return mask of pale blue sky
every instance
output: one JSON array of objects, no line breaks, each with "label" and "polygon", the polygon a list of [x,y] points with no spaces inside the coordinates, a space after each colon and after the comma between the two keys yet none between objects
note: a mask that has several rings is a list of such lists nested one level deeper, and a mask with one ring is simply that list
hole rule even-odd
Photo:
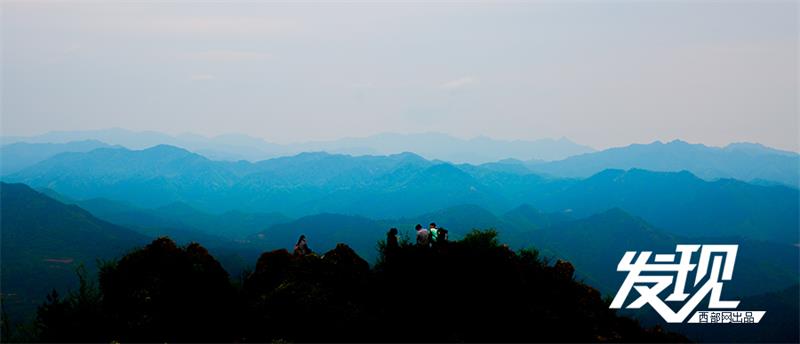
[{"label": "pale blue sky", "polygon": [[504,139],[530,139],[563,136],[597,148],[677,138],[714,145],[750,140],[785,149],[798,150],[798,3],[794,1],[689,1],[447,3],[303,4],[236,2],[2,2],[2,135],[30,135],[48,131],[121,127],[134,130],[157,130],[172,134],[191,132],[207,135],[243,133],[281,143],[369,135],[382,132],[441,132],[460,137],[487,136]]}]

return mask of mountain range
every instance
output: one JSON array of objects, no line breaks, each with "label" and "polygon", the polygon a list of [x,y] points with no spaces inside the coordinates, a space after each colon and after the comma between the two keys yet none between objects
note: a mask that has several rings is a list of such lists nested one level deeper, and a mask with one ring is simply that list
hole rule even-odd
[{"label": "mountain range", "polygon": [[[485,138],[462,140],[436,133],[407,135],[393,134],[381,134],[366,138],[349,138],[331,141],[286,145],[269,144],[260,139],[239,135],[225,135],[212,138],[189,134],[171,136],[156,132],[132,132],[120,129],[97,131],[71,132],[55,132],[33,137],[0,137],[0,141],[8,143],[0,147],[0,175],[10,174],[64,152],[84,152],[98,148],[111,146],[108,142],[134,150],[144,149],[163,144],[185,148],[212,160],[231,161],[246,160],[254,162],[270,158],[291,156],[306,152],[326,152],[330,154],[362,156],[367,155],[392,155],[407,152],[414,152],[427,160],[466,165],[478,165],[483,168],[498,171],[522,173],[534,173],[555,178],[585,178],[607,169],[641,169],[663,172],[689,171],[699,177],[710,181],[730,178],[761,185],[784,185],[796,188],[800,187],[800,155],[794,152],[778,150],[755,143],[733,143],[723,147],[714,147],[677,140],[666,143],[658,141],[647,144],[635,144],[598,151],[568,147],[572,144],[568,140],[502,141]],[[68,140],[88,138],[85,142]]]},{"label": "mountain range", "polygon": [[85,210],[73,205],[67,205],[37,192],[25,185],[0,183],[0,216],[2,259],[2,280],[3,306],[10,312],[29,310],[37,305],[53,289],[64,291],[75,286],[77,282],[75,268],[82,263],[89,272],[95,270],[97,259],[112,259],[139,245],[146,243],[149,238],[132,230],[98,219]]},{"label": "mountain range", "polygon": [[[798,282],[798,247],[785,243],[766,242],[738,236],[683,236],[671,230],[656,227],[639,217],[617,208],[599,212],[585,217],[577,217],[575,212],[545,212],[525,204],[498,215],[479,206],[465,204],[438,210],[417,216],[392,219],[372,219],[362,216],[335,214],[316,214],[270,225],[243,240],[224,242],[201,231],[187,230],[186,242],[211,241],[211,245],[228,245],[226,250],[208,248],[217,256],[227,256],[219,261],[229,271],[243,271],[249,261],[265,250],[291,248],[299,234],[307,234],[312,250],[326,252],[345,240],[361,255],[373,263],[376,259],[377,242],[384,238],[388,227],[399,227],[402,237],[413,240],[412,226],[417,223],[425,224],[434,221],[451,232],[453,239],[460,239],[473,228],[494,228],[498,230],[500,241],[514,248],[538,247],[542,256],[569,260],[575,267],[578,278],[586,281],[605,294],[613,294],[625,276],[612,268],[627,250],[673,251],[677,243],[739,244],[735,281],[726,283],[723,295],[727,298],[739,298],[784,290]],[[198,215],[198,222],[214,219],[214,215],[177,205],[155,210],[141,209],[141,214],[120,218],[128,223],[124,227],[110,223],[75,205],[66,204],[21,184],[2,184],[0,190],[2,197],[3,292],[5,297],[12,293],[11,308],[35,305],[52,287],[64,291],[76,283],[73,270],[81,262],[92,268],[96,258],[111,259],[143,243],[147,239],[165,234],[163,226],[192,226],[175,220]],[[105,199],[94,199],[87,202],[77,201],[105,216],[119,216],[107,209],[139,209],[129,205]],[[792,307],[779,298],[760,297],[760,303],[791,311]],[[221,219],[247,215],[228,214]],[[55,197],[64,197],[47,190],[42,190]],[[151,218],[158,213],[157,222]]]},{"label": "mountain range", "polygon": [[325,213],[347,214],[382,219],[413,217],[430,211],[465,204],[474,204],[495,213],[503,213],[526,203],[547,212],[571,212],[577,218],[618,207],[640,217],[660,228],[669,229],[680,235],[703,236],[733,235],[785,243],[798,243],[798,189],[778,185],[757,185],[731,179],[704,180],[688,172],[653,172],[640,169],[620,170],[605,170],[585,179],[543,177],[532,172],[495,164],[483,165],[454,164],[427,160],[410,152],[387,156],[354,156],[323,153],[307,153],[255,162],[215,161],[177,147],[161,145],[143,150],[130,150],[123,148],[102,148],[91,151],[60,154],[2,178],[6,181],[25,183],[36,188],[47,188],[75,200],[102,198],[125,202],[140,208],[157,208],[176,204],[185,204],[204,212],[219,214],[232,211],[248,213],[278,213],[293,217]]},{"label": "mountain range", "polygon": [[184,203],[178,202],[155,208],[148,208],[138,207],[126,202],[100,198],[95,198],[83,200],[75,200],[60,194],[51,189],[43,188],[36,191],[67,204],[74,204],[88,211],[98,218],[117,224],[149,233],[154,236],[167,235],[178,242],[201,241],[240,241],[256,233],[273,225],[290,221],[290,218],[279,213],[248,213],[237,211],[228,211],[220,214],[204,212]]},{"label": "mountain range", "polygon": [[0,146],[0,175],[4,175],[16,172],[26,167],[28,167],[61,153],[70,152],[87,152],[98,148],[111,147],[107,144],[96,140],[86,140],[82,141],[73,141],[65,143],[39,143],[17,142]]},{"label": "mountain range", "polygon": [[526,160],[555,160],[578,154],[595,151],[591,147],[577,144],[565,138],[555,139],[521,140],[500,140],[483,137],[468,139],[462,139],[439,133],[400,134],[392,133],[384,133],[365,137],[286,144],[278,144],[241,134],[229,134],[210,137],[188,133],[175,136],[153,131],[136,132],[118,128],[100,130],[51,132],[29,137],[1,137],[0,141],[3,145],[16,142],[41,143],[67,143],[73,141],[96,140],[133,149],[141,149],[161,144],[166,144],[182,147],[216,160],[246,160],[253,161],[308,152],[326,151],[330,153],[360,155],[388,155],[411,151],[427,158],[456,162],[475,163],[489,162],[507,158]]},{"label": "mountain range", "polygon": [[779,150],[752,143],[735,143],[722,147],[713,147],[676,140],[666,143],[657,141],[649,144],[637,144],[569,157],[563,160],[547,162],[536,161],[524,163],[516,161],[535,172],[562,177],[585,178],[607,169],[628,169],[637,168],[655,171],[676,172],[687,170],[701,178],[709,180],[728,178],[764,184],[777,183],[796,187],[800,186],[800,154]]}]

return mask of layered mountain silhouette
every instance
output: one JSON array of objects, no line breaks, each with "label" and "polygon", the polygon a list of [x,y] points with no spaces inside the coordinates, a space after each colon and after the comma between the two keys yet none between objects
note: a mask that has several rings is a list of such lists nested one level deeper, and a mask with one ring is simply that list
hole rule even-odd
[{"label": "layered mountain silhouette", "polygon": [[389,155],[412,151],[428,159],[462,163],[481,164],[483,168],[534,172],[559,177],[584,178],[606,169],[642,169],[667,172],[689,171],[706,180],[729,178],[765,185],[783,184],[798,188],[800,183],[800,154],[766,147],[757,143],[733,143],[723,147],[715,147],[675,140],[665,143],[658,141],[648,144],[635,144],[598,151],[575,144],[564,138],[556,140],[548,139],[529,141],[503,141],[480,137],[468,140],[457,139],[443,134],[432,133],[418,134],[383,134],[362,138],[348,138],[339,140],[286,145],[278,145],[244,135],[230,134],[210,138],[192,134],[173,136],[157,132],[134,132],[120,129],[90,131],[56,132],[30,137],[2,137],[4,162],[3,174],[12,173],[61,152],[87,151],[87,142],[95,142],[98,148],[108,143],[135,149],[143,149],[161,144],[183,147],[212,159],[229,161],[246,160],[255,161],[282,156],[290,156],[305,152],[322,151],[335,154],[366,155]]},{"label": "layered mountain silhouette", "polygon": [[637,168],[655,171],[676,172],[687,170],[701,178],[709,180],[727,178],[764,183],[778,183],[795,187],[800,186],[800,154],[773,149],[759,144],[747,143],[734,143],[721,148],[689,143],[676,140],[667,143],[655,142],[648,144],[637,144],[574,156],[562,160],[549,162],[534,162],[525,164],[530,170],[555,176],[585,178],[607,169],[630,169]]},{"label": "layered mountain silhouette", "polygon": [[188,133],[175,136],[153,131],[136,132],[118,128],[101,130],[49,132],[45,134],[29,137],[3,137],[1,142],[64,143],[71,141],[97,140],[134,149],[141,149],[160,144],[166,144],[184,147],[213,159],[234,161],[239,160],[247,160],[254,161],[281,156],[294,155],[304,152],[324,151],[329,153],[363,155],[390,155],[410,151],[416,152],[427,158],[458,162],[481,163],[494,161],[507,158],[550,160],[562,159],[573,155],[592,152],[592,148],[577,144],[565,138],[555,139],[521,140],[506,141],[482,137],[462,139],[439,133],[400,134],[386,133],[365,137],[353,138],[325,141],[316,141],[283,145],[267,142],[261,139],[239,134],[231,134],[209,137]]},{"label": "layered mountain silhouette", "polygon": [[615,207],[621,208],[673,233],[686,236],[718,236],[731,235],[787,243],[798,243],[798,189],[777,186],[767,187],[750,184],[730,179],[725,179],[712,182],[705,181],[687,172],[656,172],[634,169],[629,171],[617,170],[607,170],[568,186],[561,192],[542,199],[543,209],[549,210],[570,208],[579,216],[584,216]]},{"label": "layered mountain silhouette", "polygon": [[148,241],[147,237],[129,229],[97,219],[85,210],[73,205],[66,205],[31,189],[27,185],[0,183],[0,215],[2,258],[2,282],[3,304],[8,311],[27,310],[43,298],[53,288],[64,290],[77,284],[75,268],[83,263],[89,271],[93,270],[98,259],[110,259]]},{"label": "layered mountain silhouette", "polygon": [[87,152],[99,148],[111,147],[107,144],[96,140],[86,140],[82,141],[75,141],[64,143],[35,143],[19,142],[0,146],[0,175],[4,175],[16,172],[24,168],[28,167],[61,153],[70,152]]},{"label": "layered mountain silhouette", "polygon": [[[316,252],[336,252],[338,243],[345,241],[352,243],[352,255],[364,257],[363,265],[374,264],[377,270],[386,262],[378,249],[387,229],[394,226],[401,229],[401,237],[413,240],[413,224],[435,221],[450,231],[452,239],[470,242],[470,230],[477,228],[496,228],[499,234],[491,234],[493,245],[508,244],[511,249],[538,247],[541,258],[568,259],[574,266],[576,278],[596,287],[604,295],[614,294],[625,275],[613,269],[626,250],[673,251],[677,242],[740,244],[734,281],[726,283],[723,295],[727,298],[746,299],[750,296],[773,309],[791,312],[793,306],[785,302],[788,298],[772,293],[796,285],[800,268],[797,261],[798,247],[786,244],[777,244],[736,237],[687,238],[654,227],[642,219],[618,208],[577,219],[574,212],[546,212],[526,204],[499,215],[476,205],[460,205],[406,218],[375,220],[360,216],[333,214],[321,214],[303,217],[286,223],[272,225],[241,243],[218,248],[226,240],[196,230],[185,233],[184,243],[212,240],[217,248],[209,249],[221,266],[232,276],[240,276],[261,252],[292,247],[300,234],[308,235],[310,247]],[[148,219],[151,210],[144,210],[141,221],[153,225],[132,225],[130,230],[100,220],[76,206],[64,204],[24,185],[2,183],[3,298],[6,311],[17,314],[43,301],[53,287],[63,296],[66,290],[78,288],[74,270],[83,261],[91,272],[95,258],[114,258],[146,242],[148,236],[163,235],[162,221],[172,223],[168,214],[156,220]],[[783,330],[760,335],[767,339],[786,338],[790,326],[770,323],[770,327]],[[120,205],[109,200],[95,199],[84,203],[96,206],[98,212]],[[658,318],[646,312],[626,313],[640,318],[648,325],[659,324]],[[481,259],[481,253],[469,252],[459,259]],[[193,245],[191,249],[202,257],[210,253]],[[266,265],[260,259],[253,272],[264,271]],[[178,214],[197,214],[179,212],[186,206],[166,207]],[[414,266],[437,266],[427,259]],[[319,265],[312,264],[298,269],[316,269]],[[248,313],[261,320],[265,313]],[[77,324],[67,321],[67,327],[82,328]],[[388,295],[407,292],[404,287]],[[135,224],[138,214],[127,219]],[[284,332],[277,337],[291,338]],[[329,302],[323,298],[312,302]],[[284,297],[272,299],[278,303]],[[128,278],[139,278],[133,273]]]},{"label": "layered mountain silhouette", "polygon": [[261,161],[256,163],[215,161],[179,148],[161,145],[144,150],[98,149],[90,152],[61,154],[4,178],[8,181],[23,182],[37,188],[45,187],[76,200],[103,198],[127,202],[138,207],[151,208],[183,203],[205,212],[220,213],[233,210],[249,213],[280,213],[293,217],[325,213],[349,214],[381,219],[413,217],[430,211],[465,204],[475,204],[494,213],[502,213],[526,203],[546,212],[573,212],[577,218],[618,207],[639,216],[656,226],[679,235],[694,236],[732,235],[785,243],[798,243],[798,190],[790,187],[754,185],[731,179],[706,181],[688,172],[653,172],[639,169],[623,170],[605,170],[585,179],[555,179],[494,166],[457,165],[424,159],[412,153],[383,156],[353,156],[310,153]]},{"label": "layered mountain silhouette", "polygon": [[607,294],[614,294],[625,278],[625,273],[616,273],[615,268],[621,257],[628,251],[674,252],[676,245],[684,243],[709,244],[739,244],[739,249],[736,264],[736,279],[725,284],[725,295],[737,298],[782,289],[795,283],[800,277],[800,262],[796,259],[800,251],[795,245],[776,244],[731,236],[705,237],[687,237],[672,234],[654,227],[639,217],[633,216],[620,209],[616,208],[581,219],[561,222],[534,232],[529,235],[529,245],[542,248],[544,253],[570,260],[575,266],[580,276]]},{"label": "layered mountain silhouette", "polygon": [[143,231],[149,231],[155,236],[162,236],[167,235],[179,242],[198,240],[194,235],[207,235],[209,239],[239,241],[273,225],[290,221],[291,219],[279,213],[248,213],[233,210],[218,214],[201,211],[187,204],[178,202],[154,208],[148,208],[138,207],[126,202],[100,198],[77,201],[59,194],[49,189],[40,189],[41,192],[64,203],[77,205],[103,220]]}]

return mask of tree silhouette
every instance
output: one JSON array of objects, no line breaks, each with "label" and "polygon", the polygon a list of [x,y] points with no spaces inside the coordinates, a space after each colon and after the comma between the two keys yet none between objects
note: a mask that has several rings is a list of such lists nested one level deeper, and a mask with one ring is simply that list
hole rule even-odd
[{"label": "tree silhouette", "polygon": [[473,231],[460,241],[443,243],[432,248],[417,247],[404,241],[387,257],[381,248],[379,263],[372,268],[344,243],[321,255],[294,256],[284,249],[262,253],[253,271],[243,277],[240,287],[235,287],[219,263],[198,243],[180,247],[167,238],[159,238],[148,245],[102,267],[99,276],[99,290],[83,281],[80,290],[62,299],[54,292],[39,309],[37,323],[41,341],[236,342],[288,341],[293,342],[434,342],[637,341],[685,341],[685,337],[655,329],[644,329],[632,319],[617,316],[595,289],[575,281],[571,264],[561,261],[551,266],[533,250],[512,251],[497,242],[497,232],[491,231]]}]

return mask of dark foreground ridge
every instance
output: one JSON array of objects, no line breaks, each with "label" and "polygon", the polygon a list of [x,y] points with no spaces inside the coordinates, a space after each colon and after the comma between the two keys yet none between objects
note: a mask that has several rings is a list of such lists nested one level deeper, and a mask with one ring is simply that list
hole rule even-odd
[{"label": "dark foreground ridge", "polygon": [[54,294],[39,308],[36,322],[26,338],[15,339],[54,342],[263,342],[268,341],[313,342],[363,341],[376,342],[526,342],[555,341],[584,342],[606,341],[621,342],[687,341],[685,337],[656,328],[644,329],[634,320],[616,315],[595,289],[574,280],[572,265],[567,262],[547,263],[533,250],[512,251],[498,244],[495,231],[473,231],[462,240],[424,249],[405,244],[388,251],[381,245],[379,262],[372,268],[344,243],[322,255],[294,256],[284,249],[261,254],[254,270],[232,282],[227,273],[205,248],[195,243],[181,248],[168,238],[161,238],[100,268],[98,288],[82,277],[81,289],[62,298]]}]

